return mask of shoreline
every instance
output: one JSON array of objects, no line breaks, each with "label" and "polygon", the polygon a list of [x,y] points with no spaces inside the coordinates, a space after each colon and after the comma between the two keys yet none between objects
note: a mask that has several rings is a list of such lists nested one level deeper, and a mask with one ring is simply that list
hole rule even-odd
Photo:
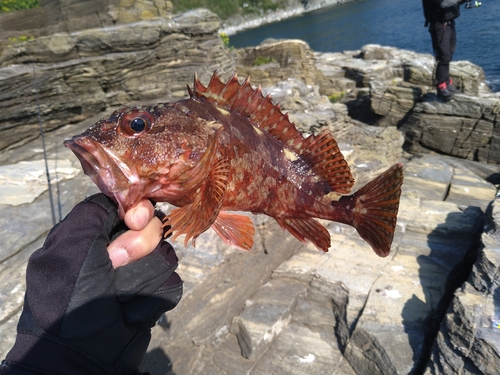
[{"label": "shoreline", "polygon": [[279,9],[275,11],[268,11],[267,13],[259,15],[252,15],[231,17],[226,20],[221,22],[221,27],[219,32],[230,36],[246,30],[256,28],[263,25],[281,21],[290,18],[309,12],[324,8],[332,7],[356,0],[314,0],[310,1],[298,1],[296,6],[289,7],[286,9]]}]

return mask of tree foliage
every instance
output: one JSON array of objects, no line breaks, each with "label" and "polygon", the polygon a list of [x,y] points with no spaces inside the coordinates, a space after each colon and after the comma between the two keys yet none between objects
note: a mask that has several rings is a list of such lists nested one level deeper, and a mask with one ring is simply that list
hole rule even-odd
[{"label": "tree foliage", "polygon": [[3,12],[8,12],[18,10],[35,8],[39,6],[39,4],[38,0],[0,0],[0,13]]}]

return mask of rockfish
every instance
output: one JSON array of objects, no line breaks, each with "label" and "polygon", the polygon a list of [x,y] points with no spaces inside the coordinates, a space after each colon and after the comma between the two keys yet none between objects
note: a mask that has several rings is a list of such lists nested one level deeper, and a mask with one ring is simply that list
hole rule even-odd
[{"label": "rockfish", "polygon": [[304,244],[308,239],[319,249],[326,252],[330,246],[330,233],[316,218],[340,222],[355,227],[361,237],[371,245],[376,254],[383,257],[389,254],[394,233],[403,177],[403,164],[396,164],[352,195],[348,195],[354,183],[349,167],[330,131],[324,130],[318,134],[305,137],[297,130],[286,114],[257,88],[251,86],[248,77],[241,85],[235,74],[224,84],[215,71],[207,87],[202,85],[195,74],[193,89],[188,86],[189,99],[149,106],[127,106],[113,112],[109,118],[100,120],[83,133],[64,142],[79,158],[84,171],[103,192],[117,201],[121,215],[143,198],[170,203],[176,207],[166,218],[164,225],[172,226],[166,234],[173,233],[173,239],[182,234],[186,235],[184,245],[192,238],[193,245],[198,235],[211,228],[227,243],[248,251],[254,244],[254,226],[250,217],[233,211],[244,211],[273,217],[281,226]]}]

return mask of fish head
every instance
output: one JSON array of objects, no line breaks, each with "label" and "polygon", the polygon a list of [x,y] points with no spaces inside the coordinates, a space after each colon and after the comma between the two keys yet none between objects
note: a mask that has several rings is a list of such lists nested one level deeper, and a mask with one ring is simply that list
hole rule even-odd
[{"label": "fish head", "polygon": [[178,178],[194,167],[206,149],[209,135],[197,130],[196,119],[174,104],[166,103],[152,106],[127,106],[113,112],[109,118],[101,120],[94,124],[83,133],[65,141],[64,145],[73,151],[79,160],[84,171],[105,195],[115,199],[119,207],[120,216],[144,198],[151,198],[160,201],[169,201],[169,197],[177,197],[189,187]]}]

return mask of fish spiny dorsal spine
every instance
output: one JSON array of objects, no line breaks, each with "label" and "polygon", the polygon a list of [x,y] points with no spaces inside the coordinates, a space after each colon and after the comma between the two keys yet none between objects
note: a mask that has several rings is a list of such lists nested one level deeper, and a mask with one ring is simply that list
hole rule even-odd
[{"label": "fish spiny dorsal spine", "polygon": [[236,72],[225,84],[220,78],[217,72],[214,72],[206,88],[200,81],[195,73],[193,89],[187,87],[191,98],[204,99],[213,104],[238,114],[249,119],[252,123],[280,142],[285,147],[299,155],[308,163],[313,171],[327,182],[333,191],[342,194],[348,194],[354,183],[350,170],[332,134],[327,129],[316,135],[312,135],[306,138],[299,132],[289,118],[288,114],[284,114],[281,110],[279,104],[273,104],[270,95],[264,96],[261,87],[252,88],[249,76],[240,84]]}]

